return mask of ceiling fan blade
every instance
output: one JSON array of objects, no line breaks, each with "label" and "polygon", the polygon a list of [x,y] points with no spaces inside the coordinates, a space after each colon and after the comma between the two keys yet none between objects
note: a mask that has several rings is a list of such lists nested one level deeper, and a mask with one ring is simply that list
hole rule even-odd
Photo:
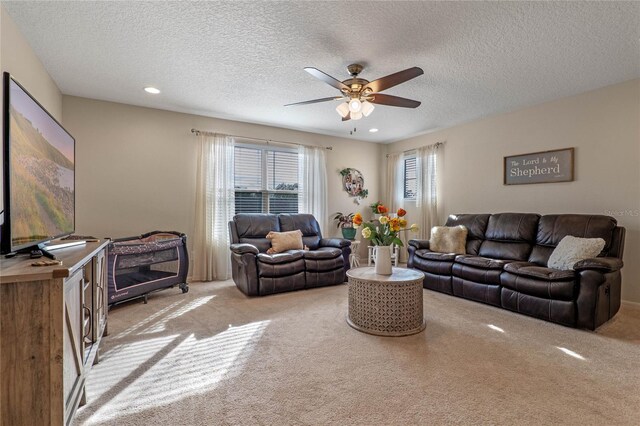
[{"label": "ceiling fan blade", "polygon": [[321,80],[335,88],[339,90],[349,90],[349,87],[344,84],[340,81],[317,69],[312,67],[307,67],[303,69],[313,76]]},{"label": "ceiling fan blade", "polygon": [[408,108],[415,108],[421,105],[421,102],[405,98],[377,93],[371,94],[372,98],[369,102],[376,104]]},{"label": "ceiling fan blade", "polygon": [[350,112],[348,115],[342,118],[343,123],[345,121],[347,121],[351,119],[350,114]]},{"label": "ceiling fan blade", "polygon": [[330,101],[335,100],[340,100],[344,98],[342,97],[337,97],[333,96],[335,97],[330,97],[312,100],[311,100],[283,105],[286,106],[303,105],[317,103]]},{"label": "ceiling fan blade", "polygon": [[379,92],[395,86],[405,82],[419,76],[425,72],[421,68],[417,67],[413,67],[381,78],[368,83],[363,88],[370,88],[374,92]]}]

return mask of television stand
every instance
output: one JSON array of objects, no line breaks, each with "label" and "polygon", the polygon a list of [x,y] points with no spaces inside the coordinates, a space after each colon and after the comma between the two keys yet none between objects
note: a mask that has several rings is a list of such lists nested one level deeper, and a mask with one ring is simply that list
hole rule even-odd
[{"label": "television stand", "polygon": [[93,365],[100,361],[100,348],[103,336],[107,334],[108,289],[106,248],[109,241],[104,241],[58,251],[57,256],[64,264],[34,268],[28,258],[0,259],[0,299],[3,305],[0,314],[0,425],[24,426],[39,425],[63,426],[72,424],[77,407],[86,401],[85,383]]}]

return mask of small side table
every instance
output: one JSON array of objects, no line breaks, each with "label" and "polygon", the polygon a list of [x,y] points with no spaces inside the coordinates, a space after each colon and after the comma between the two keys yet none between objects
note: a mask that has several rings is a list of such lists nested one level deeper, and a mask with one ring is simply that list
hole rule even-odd
[{"label": "small side table", "polygon": [[423,283],[424,275],[417,271],[401,268],[392,268],[392,275],[377,275],[373,267],[364,267],[348,270],[347,274],[349,283],[348,300],[348,312],[347,321],[349,325],[357,330],[370,334],[386,336],[404,336],[418,333],[424,330],[426,325],[423,313]]},{"label": "small side table", "polygon": [[349,257],[350,267],[352,268],[356,268],[360,266],[360,259],[358,253],[360,242],[359,240],[355,240],[351,241],[351,253]]}]

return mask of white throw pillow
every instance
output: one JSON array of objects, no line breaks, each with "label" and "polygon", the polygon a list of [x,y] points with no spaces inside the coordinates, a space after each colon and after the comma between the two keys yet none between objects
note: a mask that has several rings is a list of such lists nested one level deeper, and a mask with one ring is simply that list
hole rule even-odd
[{"label": "white throw pillow", "polygon": [[466,254],[466,240],[468,232],[467,227],[460,225],[455,227],[437,226],[432,228],[431,232],[429,249],[434,252],[445,253]]},{"label": "white throw pillow", "polygon": [[602,251],[606,243],[602,238],[580,238],[568,235],[562,239],[552,253],[548,260],[547,266],[550,268],[564,270],[572,270],[576,262],[583,260],[597,257]]}]

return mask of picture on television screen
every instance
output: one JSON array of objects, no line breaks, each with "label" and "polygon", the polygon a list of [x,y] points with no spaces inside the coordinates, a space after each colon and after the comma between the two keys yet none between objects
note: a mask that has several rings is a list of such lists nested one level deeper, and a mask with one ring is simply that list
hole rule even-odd
[{"label": "picture on television screen", "polygon": [[74,178],[75,140],[57,122],[14,81],[10,80],[9,124],[10,210],[10,230],[12,247],[23,246],[74,232],[75,186]]}]

